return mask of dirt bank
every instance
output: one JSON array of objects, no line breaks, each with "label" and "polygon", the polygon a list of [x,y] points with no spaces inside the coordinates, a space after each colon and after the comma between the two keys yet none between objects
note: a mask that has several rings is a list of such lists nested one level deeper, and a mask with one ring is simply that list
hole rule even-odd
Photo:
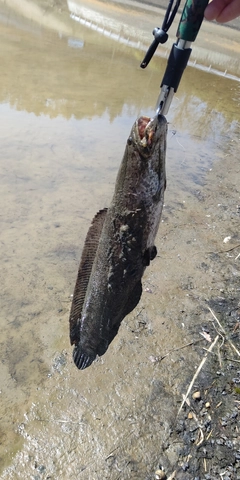
[{"label": "dirt bank", "polygon": [[[240,91],[238,82],[189,67],[185,73],[168,115],[169,128],[167,150],[167,187],[162,221],[156,241],[158,255],[145,272],[141,301],[133,313],[126,318],[106,354],[80,373],[73,364],[68,327],[69,310],[80,257],[86,233],[96,211],[110,204],[117,172],[132,124],[139,115],[153,116],[166,59],[156,58],[144,72],[139,68],[142,52],[72,20],[66,2],[55,1],[53,7],[43,0],[36,5],[42,10],[27,9],[38,16],[31,19],[4,6],[1,17],[2,75],[0,79],[0,112],[2,116],[0,174],[2,208],[0,218],[1,264],[0,279],[2,288],[0,318],[1,351],[0,436],[0,480],[56,480],[97,479],[152,480],[157,478],[231,480],[240,479],[239,407],[240,403],[239,332],[240,319],[239,286],[240,273],[239,114]],[[116,29],[126,16],[126,10],[97,2],[88,2],[88,9],[111,20]],[[135,30],[149,33],[154,19],[132,9],[128,13],[126,24],[133,36]],[[183,397],[188,391],[187,399],[180,410]],[[63,34],[57,29],[64,26]]]}]

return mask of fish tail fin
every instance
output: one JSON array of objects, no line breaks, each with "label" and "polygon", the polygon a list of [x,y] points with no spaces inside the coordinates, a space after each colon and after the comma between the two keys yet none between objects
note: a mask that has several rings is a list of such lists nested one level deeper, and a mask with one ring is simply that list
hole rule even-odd
[{"label": "fish tail fin", "polygon": [[77,347],[76,345],[73,351],[73,358],[74,362],[78,369],[82,370],[90,366],[94,360],[95,360],[96,356],[95,354],[89,354],[85,352],[83,352],[81,347],[79,344]]}]

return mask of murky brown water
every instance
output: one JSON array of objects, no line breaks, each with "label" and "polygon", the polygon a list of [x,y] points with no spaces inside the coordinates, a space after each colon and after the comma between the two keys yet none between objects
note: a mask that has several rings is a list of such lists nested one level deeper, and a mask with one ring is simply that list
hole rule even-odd
[{"label": "murky brown water", "polygon": [[[197,289],[198,298],[208,296],[211,280],[195,267],[202,262],[202,252],[222,244],[223,237],[229,235],[229,225],[220,231],[211,221],[212,210],[222,204],[222,196],[226,195],[226,184],[231,184],[232,206],[240,202],[235,173],[239,172],[239,112],[240,94],[239,83],[188,68],[168,116],[169,124],[167,159],[168,186],[164,216],[157,243],[159,256],[146,272],[143,298],[134,312],[124,321],[119,333],[106,354],[87,370],[80,373],[72,363],[68,334],[68,313],[84,238],[95,211],[109,204],[127,136],[134,121],[141,114],[152,116],[166,62],[157,57],[144,72],[138,67],[143,53],[113,41],[70,19],[65,3],[55,2],[55,14],[51,12],[51,29],[45,29],[45,19],[37,24],[0,4],[1,23],[0,130],[1,156],[0,161],[1,205],[0,223],[1,261],[1,311],[0,315],[1,349],[0,459],[1,479],[58,479],[147,478],[157,465],[162,442],[168,437],[171,422],[197,355],[195,348],[173,353],[165,363],[155,364],[150,359],[191,341],[191,326],[187,328],[180,312],[191,312],[194,307],[188,290]],[[214,190],[213,198],[207,206],[200,197]],[[30,19],[36,5],[26,1]],[[192,363],[185,364],[186,355]]]}]

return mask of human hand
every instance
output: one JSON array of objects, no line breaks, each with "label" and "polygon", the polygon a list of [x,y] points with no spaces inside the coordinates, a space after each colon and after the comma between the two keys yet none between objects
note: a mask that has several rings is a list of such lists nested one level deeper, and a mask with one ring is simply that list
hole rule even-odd
[{"label": "human hand", "polygon": [[216,20],[221,23],[225,23],[230,21],[240,16],[240,0],[212,0],[208,5],[205,10],[204,15],[207,20]]}]

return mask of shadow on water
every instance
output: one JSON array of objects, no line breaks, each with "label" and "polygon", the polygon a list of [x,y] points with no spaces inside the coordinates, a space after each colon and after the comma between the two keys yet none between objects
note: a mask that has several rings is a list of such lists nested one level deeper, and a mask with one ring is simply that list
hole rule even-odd
[{"label": "shadow on water", "polygon": [[[121,45],[75,23],[63,13],[61,19],[56,1],[57,20],[66,24],[64,35],[40,27],[1,5],[1,42],[0,111],[1,118],[0,149],[1,214],[0,218],[1,266],[1,311],[0,315],[1,347],[0,463],[2,471],[1,478],[41,478],[76,479],[81,472],[81,478],[120,478],[118,472],[125,471],[125,478],[138,478],[139,474],[147,475],[158,458],[159,427],[162,441],[167,437],[175,405],[173,396],[179,394],[182,360],[173,356],[172,364],[159,373],[147,358],[168,349],[170,334],[173,348],[183,342],[180,322],[174,325],[164,319],[169,299],[166,289],[160,308],[157,300],[150,302],[144,298],[138,309],[124,324],[119,335],[105,356],[85,372],[78,372],[72,364],[68,335],[68,312],[83,241],[92,217],[97,210],[109,204],[117,171],[131,126],[138,115],[153,115],[166,60],[156,58],[145,72],[140,70],[141,52]],[[232,81],[188,68],[185,74],[169,115],[168,153],[167,158],[169,190],[165,201],[172,206],[189,198],[193,203],[199,188],[207,183],[207,172],[236,146],[239,130],[238,114],[240,98],[239,85]],[[160,283],[156,272],[147,277],[146,282]],[[157,406],[160,397],[162,408]]]}]

